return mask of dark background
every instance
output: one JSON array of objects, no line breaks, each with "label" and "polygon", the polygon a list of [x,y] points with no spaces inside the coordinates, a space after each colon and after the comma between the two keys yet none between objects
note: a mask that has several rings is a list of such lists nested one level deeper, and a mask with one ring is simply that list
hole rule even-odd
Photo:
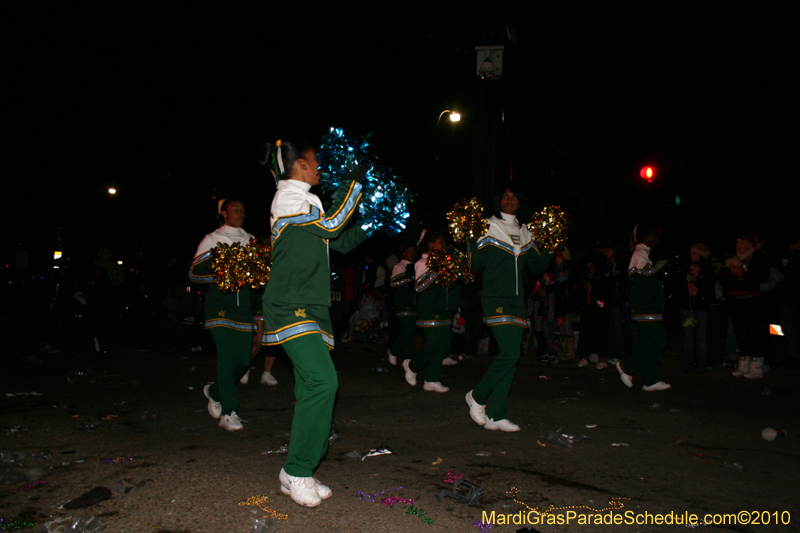
[{"label": "dark background", "polygon": [[[701,240],[723,255],[732,250],[738,230],[751,226],[781,255],[789,228],[798,228],[796,205],[797,39],[788,5],[682,9],[666,4],[627,8],[547,5],[521,9],[491,7],[427,8],[421,11],[388,7],[329,9],[219,6],[138,8],[19,5],[5,9],[9,38],[4,53],[7,91],[2,260],[12,270],[19,251],[26,252],[28,272],[47,271],[54,248],[92,253],[105,244],[126,261],[140,253],[188,261],[201,237],[215,227],[216,196],[233,193],[244,197],[248,213],[247,230],[265,237],[274,182],[257,161],[261,144],[296,137],[316,144],[329,126],[340,126],[362,136],[373,131],[373,152],[397,171],[415,195],[410,231],[396,240],[415,240],[420,226],[444,224],[444,214],[455,201],[474,195],[477,181],[485,198],[510,176],[521,183],[535,206],[558,204],[572,217],[571,245],[586,250],[594,238],[603,237],[624,248],[634,223],[644,215],[657,219],[667,240],[679,250]],[[501,81],[477,79],[475,45],[505,45],[504,77]],[[459,124],[436,120],[443,109],[458,109],[463,117]],[[642,165],[654,165],[657,177],[649,185],[638,176]],[[114,198],[104,192],[111,185],[120,190]]]}]

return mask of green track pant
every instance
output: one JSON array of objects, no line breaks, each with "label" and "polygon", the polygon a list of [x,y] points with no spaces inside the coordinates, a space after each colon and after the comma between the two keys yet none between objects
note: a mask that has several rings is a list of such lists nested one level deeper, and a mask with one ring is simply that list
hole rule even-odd
[{"label": "green track pant", "polygon": [[327,451],[331,428],[334,402],[338,386],[338,380],[329,349],[318,332],[290,339],[281,344],[294,366],[296,403],[291,431],[291,437],[284,469],[290,476],[311,477]]},{"label": "green track pant", "polygon": [[440,373],[442,361],[445,358],[451,335],[451,325],[441,327],[424,327],[423,330],[425,335],[426,343],[422,349],[412,358],[409,367],[413,372],[418,372],[428,366],[424,380],[428,382],[438,382],[440,379]]},{"label": "green track pant", "polygon": [[481,382],[473,389],[473,399],[484,406],[491,395],[491,403],[487,411],[487,417],[495,421],[507,418],[508,405],[507,401],[520,356],[521,342],[525,329],[519,326],[507,324],[492,326],[490,329],[498,345],[499,352],[490,366]]},{"label": "green track pant", "polygon": [[401,329],[397,338],[390,348],[388,352],[397,357],[399,361],[413,357],[413,343],[416,326],[416,316],[399,316],[398,319],[401,325]]},{"label": "green track pant", "polygon": [[233,412],[239,410],[239,396],[236,387],[237,380],[246,372],[250,364],[250,356],[253,336],[253,332],[238,331],[230,328],[216,327],[210,329],[217,349],[217,379],[209,388],[209,394],[214,401],[221,402],[222,406],[222,415],[229,415]]},{"label": "green track pant", "polygon": [[639,346],[630,357],[626,359],[620,364],[625,373],[631,375],[641,371],[644,385],[649,386],[659,381],[656,363],[656,358],[666,347],[668,343],[666,330],[662,321],[637,321],[639,336]]}]

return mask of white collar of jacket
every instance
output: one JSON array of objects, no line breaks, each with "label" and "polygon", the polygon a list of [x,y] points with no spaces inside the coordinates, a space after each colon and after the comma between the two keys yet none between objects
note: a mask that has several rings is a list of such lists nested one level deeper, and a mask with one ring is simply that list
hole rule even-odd
[{"label": "white collar of jacket", "polygon": [[[520,226],[515,216],[502,213],[503,219],[493,216],[486,220],[489,227],[487,233],[478,240],[479,248],[489,244],[496,246],[510,253],[517,255],[535,246],[532,242],[531,235],[526,225]],[[514,244],[510,236],[514,232],[515,228],[519,228],[520,244]]]},{"label": "white collar of jacket", "polygon": [[311,185],[303,181],[291,179],[285,179],[278,183],[276,196],[271,208],[273,221],[278,218],[298,214],[307,214],[310,210],[310,204],[316,206],[322,214],[324,211],[321,200],[314,194],[310,192]]},{"label": "white collar of jacket", "polygon": [[636,245],[629,264],[628,270],[641,270],[652,264],[649,255],[651,249],[643,243],[637,243]]},{"label": "white collar of jacket", "polygon": [[234,243],[239,243],[244,246],[248,244],[253,236],[241,228],[235,228],[225,224],[206,236],[201,243],[194,257],[196,257],[216,247],[218,242],[230,245]]}]

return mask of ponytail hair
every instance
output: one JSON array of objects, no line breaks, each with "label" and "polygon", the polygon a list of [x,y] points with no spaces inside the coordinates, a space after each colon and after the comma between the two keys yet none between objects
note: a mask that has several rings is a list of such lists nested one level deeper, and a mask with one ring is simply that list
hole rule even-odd
[{"label": "ponytail hair", "polygon": [[315,150],[311,145],[303,141],[283,141],[279,140],[274,143],[265,143],[265,156],[261,164],[268,167],[276,181],[289,178],[291,174],[295,161],[304,157],[310,151]]}]

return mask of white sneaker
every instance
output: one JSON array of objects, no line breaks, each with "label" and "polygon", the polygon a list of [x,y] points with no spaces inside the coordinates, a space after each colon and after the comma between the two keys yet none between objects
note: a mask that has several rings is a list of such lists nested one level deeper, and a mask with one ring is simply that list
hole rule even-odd
[{"label": "white sneaker", "polygon": [[244,385],[248,384],[249,380],[250,371],[248,368],[248,371],[240,378],[239,383]]},{"label": "white sneaker", "polygon": [[[327,485],[322,484],[317,478],[313,477],[311,478],[314,482],[316,487],[317,493],[321,499],[326,499],[332,497],[332,491]],[[281,484],[281,492],[287,495],[291,495],[291,491],[289,486],[283,484],[285,479],[283,477],[279,477]],[[282,476],[289,477],[286,473],[282,471]],[[304,478],[296,478],[299,479],[306,479]]]},{"label": "white sneaker", "polygon": [[520,431],[520,426],[512,422],[507,419],[503,419],[496,421],[492,419],[488,419],[484,427],[485,429],[490,430],[498,430],[506,432],[513,432]]},{"label": "white sneaker", "polygon": [[465,400],[468,406],[469,406],[470,416],[474,422],[481,426],[485,426],[487,422],[485,411],[485,405],[478,404],[474,399],[471,391],[466,394]]},{"label": "white sneaker", "polygon": [[234,410],[230,415],[224,415],[220,417],[220,421],[219,426],[229,431],[235,431],[243,429],[243,426],[241,420]]},{"label": "white sneaker", "polygon": [[617,362],[616,365],[615,365],[619,373],[622,382],[629,388],[633,386],[632,379],[632,377],[624,372],[621,367],[620,362]]},{"label": "white sneaker", "polygon": [[410,359],[403,360],[402,366],[405,372],[405,379],[409,385],[414,386],[418,385],[417,384],[416,374],[410,370]]},{"label": "white sneaker", "polygon": [[577,364],[578,369],[579,368],[582,368],[588,366],[589,362],[585,359],[581,359]]},{"label": "white sneaker", "polygon": [[278,382],[270,372],[264,371],[261,376],[260,383],[263,385],[274,386],[278,384]]},{"label": "white sneaker", "polygon": [[597,364],[599,361],[598,354],[592,353],[594,354],[590,354],[589,358],[589,362],[590,362],[593,364]]},{"label": "white sneaker", "polygon": [[313,477],[297,477],[288,475],[282,468],[279,475],[279,480],[281,484],[281,489],[284,494],[288,494],[294,502],[306,507],[315,507],[321,504],[321,498],[318,491],[316,482]]},{"label": "white sneaker", "polygon": [[666,390],[671,388],[671,385],[666,383],[662,381],[661,381],[649,386],[642,386],[643,391],[661,391]]},{"label": "white sneaker", "polygon": [[221,417],[222,409],[221,403],[213,400],[209,394],[210,384],[206,384],[203,389],[204,396],[208,399],[208,411],[211,416],[216,419]]},{"label": "white sneaker", "polygon": [[606,368],[607,368],[607,364],[603,362],[601,362],[596,365],[596,369],[598,370],[602,370]]},{"label": "white sneaker", "polygon": [[391,354],[391,352],[387,350],[388,360],[389,363],[394,366],[397,364],[397,357]]},{"label": "white sneaker", "polygon": [[459,362],[458,361],[449,356],[448,357],[442,360],[442,366],[450,366],[455,365]]},{"label": "white sneaker", "polygon": [[443,393],[449,391],[448,387],[444,386],[439,382],[429,382],[425,381],[423,387],[424,390],[429,391],[433,391]]}]

